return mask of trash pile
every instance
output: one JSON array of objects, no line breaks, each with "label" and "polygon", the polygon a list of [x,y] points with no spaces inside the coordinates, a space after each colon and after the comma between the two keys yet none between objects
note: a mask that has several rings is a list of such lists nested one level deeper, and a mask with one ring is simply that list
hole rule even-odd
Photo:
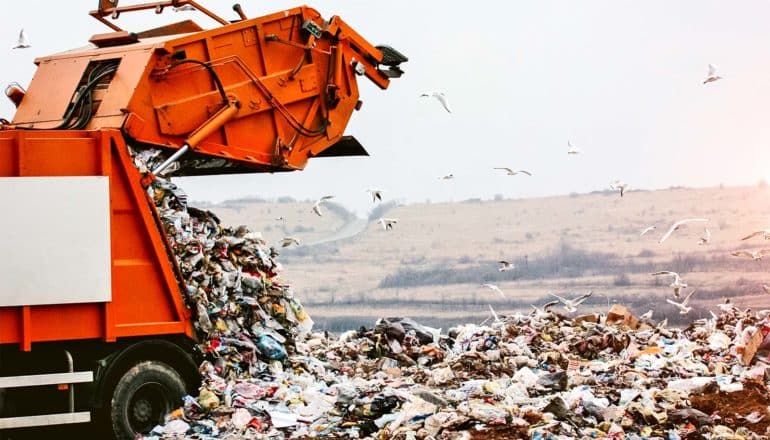
[{"label": "trash pile", "polygon": [[[289,286],[280,281],[276,254],[253,231],[223,227],[212,213],[185,207],[185,194],[168,181],[158,179],[150,189],[188,287],[187,300],[196,312],[205,360],[200,367],[202,382],[198,397],[186,396],[180,408],[168,415],[166,424],[155,427],[145,439],[195,438],[202,439],[244,438],[263,439],[315,438],[476,439],[566,439],[579,438],[678,439],[682,438],[733,439],[769,438],[770,419],[767,352],[770,343],[768,314],[720,306],[720,314],[695,321],[685,329],[668,329],[665,322],[638,319],[621,306],[615,306],[606,313],[567,317],[554,310],[535,309],[532,313],[496,317],[487,325],[465,324],[443,333],[407,318],[379,319],[371,329],[363,328],[335,337],[312,331],[312,323]],[[138,166],[146,166],[156,158],[151,151],[136,154]]]}]

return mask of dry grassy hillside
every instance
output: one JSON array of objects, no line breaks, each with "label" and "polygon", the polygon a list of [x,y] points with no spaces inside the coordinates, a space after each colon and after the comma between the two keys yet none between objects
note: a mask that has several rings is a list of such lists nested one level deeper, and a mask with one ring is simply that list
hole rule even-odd
[{"label": "dry grassy hillside", "polygon": [[[676,312],[660,298],[671,293],[666,279],[649,276],[651,270],[677,270],[691,287],[698,289],[694,298],[696,305],[705,306],[735,294],[737,305],[770,305],[770,295],[762,293],[761,284],[770,281],[765,261],[757,262],[730,257],[729,252],[741,248],[757,249],[770,244],[758,237],[750,241],[739,240],[749,232],[770,227],[770,190],[760,187],[685,189],[628,192],[622,199],[614,192],[531,199],[406,205],[391,209],[386,216],[400,219],[393,231],[384,231],[374,222],[358,235],[335,242],[286,250],[283,254],[284,277],[292,282],[316,319],[345,318],[352,320],[401,313],[429,320],[441,318],[460,320],[484,316],[491,302],[500,313],[543,300],[548,291],[595,291],[588,307],[599,308],[614,300],[629,303],[640,309],[651,305],[664,314]],[[346,224],[345,214],[330,213],[321,219],[310,212],[311,203],[264,203],[232,202],[211,208],[228,224],[245,224],[262,231],[271,243],[289,233],[310,244]],[[675,232],[668,241],[658,245],[658,239],[673,221],[690,217],[710,218],[711,244],[697,245],[704,227],[697,225]],[[495,282],[506,294],[505,299],[479,286],[483,282]],[[500,258],[516,263],[517,269],[502,273],[496,270]],[[639,232],[651,224],[658,228],[640,239]],[[288,221],[280,225],[273,219],[283,215]]]}]

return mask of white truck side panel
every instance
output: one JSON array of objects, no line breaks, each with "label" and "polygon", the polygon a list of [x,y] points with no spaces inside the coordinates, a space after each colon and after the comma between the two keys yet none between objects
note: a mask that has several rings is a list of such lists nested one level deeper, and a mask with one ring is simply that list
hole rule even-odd
[{"label": "white truck side panel", "polygon": [[111,267],[109,178],[100,176],[76,176],[70,177],[22,177],[0,178],[0,307],[7,306],[102,302],[111,301]]}]

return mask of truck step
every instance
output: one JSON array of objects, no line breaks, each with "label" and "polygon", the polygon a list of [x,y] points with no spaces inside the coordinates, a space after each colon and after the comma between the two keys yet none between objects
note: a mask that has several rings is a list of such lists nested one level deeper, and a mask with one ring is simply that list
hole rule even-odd
[{"label": "truck step", "polygon": [[60,373],[35,375],[11,376],[0,377],[0,389],[7,388],[13,388],[63,384],[84,383],[88,383],[93,381],[93,372],[90,371],[86,372]]},{"label": "truck step", "polygon": [[45,426],[66,424],[85,423],[90,422],[90,412],[76,412],[72,413],[65,413],[18,417],[0,418],[0,430],[7,429],[35,427]]}]

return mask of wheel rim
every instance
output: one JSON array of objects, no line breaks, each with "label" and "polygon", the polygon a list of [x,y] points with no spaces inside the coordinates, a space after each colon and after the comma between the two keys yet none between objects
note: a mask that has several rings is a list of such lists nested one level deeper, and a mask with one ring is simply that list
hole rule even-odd
[{"label": "wheel rim", "polygon": [[171,407],[169,390],[160,383],[152,382],[147,382],[138,387],[131,398],[127,411],[128,420],[131,428],[135,433],[147,433],[155,426],[163,421],[163,417],[170,411]]}]

